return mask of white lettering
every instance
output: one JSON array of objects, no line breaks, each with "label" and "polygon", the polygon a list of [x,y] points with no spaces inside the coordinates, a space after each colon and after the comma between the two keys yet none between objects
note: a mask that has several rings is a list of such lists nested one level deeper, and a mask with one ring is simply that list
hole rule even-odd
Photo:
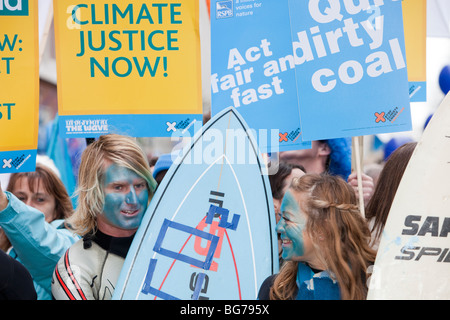
[{"label": "white lettering", "polygon": [[10,0],[0,0],[0,10],[2,10],[4,9],[3,5],[4,3],[5,8],[10,11],[22,10],[22,0],[16,0],[16,4],[17,5],[13,6],[10,4]]},{"label": "white lettering", "polygon": [[341,21],[343,17],[340,13],[340,4],[339,0],[328,0],[329,6],[325,9],[323,13],[319,10],[319,4],[320,0],[310,0],[309,3],[309,10],[311,15],[313,19],[320,23],[328,23],[337,20]]}]

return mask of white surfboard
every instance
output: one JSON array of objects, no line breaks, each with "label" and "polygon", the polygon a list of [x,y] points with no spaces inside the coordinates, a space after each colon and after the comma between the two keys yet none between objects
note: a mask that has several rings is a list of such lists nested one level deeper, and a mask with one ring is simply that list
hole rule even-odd
[{"label": "white surfboard", "polygon": [[450,299],[450,95],[447,95],[426,128],[408,164],[392,205],[381,240],[369,288],[368,299]]},{"label": "white surfboard", "polygon": [[266,277],[278,271],[278,255],[275,228],[275,218],[269,181],[265,173],[265,165],[260,156],[255,142],[242,118],[233,107],[216,114],[196,135],[191,145],[186,147],[167,173],[153,198],[129,251],[112,299],[136,299],[143,300],[170,299],[193,300],[202,299],[223,300],[256,299],[259,288]]}]

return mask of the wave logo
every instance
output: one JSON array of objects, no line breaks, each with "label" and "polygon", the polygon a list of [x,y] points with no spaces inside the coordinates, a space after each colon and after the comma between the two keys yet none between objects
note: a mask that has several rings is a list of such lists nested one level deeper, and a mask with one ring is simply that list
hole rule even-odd
[{"label": "the wave logo", "polygon": [[218,1],[216,4],[216,18],[219,19],[228,18],[233,16],[233,1],[231,0],[227,0],[229,1]]},{"label": "the wave logo", "polygon": [[29,4],[28,0],[0,0],[0,16],[27,16],[29,12]]}]

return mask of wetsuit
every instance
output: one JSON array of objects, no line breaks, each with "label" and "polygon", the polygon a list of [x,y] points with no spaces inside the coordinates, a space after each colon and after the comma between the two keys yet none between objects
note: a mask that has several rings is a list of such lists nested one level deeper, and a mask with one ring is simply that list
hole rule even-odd
[{"label": "wetsuit", "polygon": [[52,285],[52,294],[55,300],[108,300],[112,298],[117,281],[127,253],[134,236],[120,238],[107,235],[99,231],[92,235],[88,235],[83,238],[70,247],[58,263],[53,274]]}]

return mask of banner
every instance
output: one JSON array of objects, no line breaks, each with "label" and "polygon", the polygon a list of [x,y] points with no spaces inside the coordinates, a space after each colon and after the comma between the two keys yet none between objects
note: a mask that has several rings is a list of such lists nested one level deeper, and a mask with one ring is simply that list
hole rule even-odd
[{"label": "banner", "polygon": [[187,130],[203,118],[201,88],[198,1],[175,1],[171,0],[154,2],[140,0],[132,1],[92,0],[81,3],[70,0],[54,0],[54,16],[57,68],[58,102],[61,132],[66,137],[93,137],[112,132],[138,137],[147,136],[168,136],[180,130]]},{"label": "banner", "polygon": [[212,116],[216,114],[222,110],[231,106],[236,108],[243,117],[251,129],[255,129],[261,153],[311,148],[310,141],[303,142],[298,102],[295,74],[294,58],[292,54],[292,41],[290,33],[289,9],[287,0],[278,1],[266,0],[250,1],[226,0],[213,0],[211,4],[211,83]]},{"label": "banner", "polygon": [[304,140],[315,140],[405,131],[412,129],[408,89],[408,79],[405,52],[401,1],[361,0],[356,5],[354,1],[332,0],[326,1],[312,0],[308,1],[298,0],[289,0],[290,14],[299,98],[299,102]]},{"label": "banner", "polygon": [[0,0],[0,173],[26,172],[35,170],[38,138],[39,114],[39,66],[38,5],[36,0]]},{"label": "banner", "polygon": [[411,102],[421,102],[426,101],[426,47],[427,19],[426,0],[409,0],[407,1],[402,1],[403,14],[404,18],[405,48],[406,46],[406,57],[408,68],[409,90]]}]

